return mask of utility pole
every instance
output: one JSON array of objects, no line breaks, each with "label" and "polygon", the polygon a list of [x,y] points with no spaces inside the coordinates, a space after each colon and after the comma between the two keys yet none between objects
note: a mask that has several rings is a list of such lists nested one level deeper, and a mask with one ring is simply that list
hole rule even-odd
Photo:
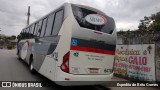
[{"label": "utility pole", "polygon": [[27,17],[27,25],[29,25],[30,17],[30,6],[28,6],[28,10]]}]

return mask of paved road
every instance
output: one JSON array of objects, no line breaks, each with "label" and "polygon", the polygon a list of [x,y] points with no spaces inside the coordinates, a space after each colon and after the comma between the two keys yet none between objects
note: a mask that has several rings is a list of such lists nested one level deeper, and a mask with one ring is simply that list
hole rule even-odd
[{"label": "paved road", "polygon": [[[0,49],[0,81],[46,81],[50,82],[51,85],[53,85],[53,87],[39,88],[0,88],[0,90],[29,90],[27,89],[32,90],[67,90],[65,89],[70,90],[104,90],[104,88],[100,88],[96,86],[82,86],[66,87],[58,86],[56,85],[52,82],[46,78],[39,74],[33,75],[29,72],[28,66],[24,62],[17,60],[16,51],[17,50],[6,50]],[[105,90],[136,90],[134,89],[139,90],[160,90],[156,88],[141,87],[143,88],[136,87],[134,88],[131,87],[127,88],[129,87],[124,88],[112,87],[110,88],[105,88]]]},{"label": "paved road", "polygon": [[[16,50],[6,50],[0,49],[0,81],[46,81],[50,82],[51,85],[53,85],[53,87],[39,88],[30,88],[28,89],[39,90],[67,90],[65,89],[70,90],[82,90],[86,89],[91,90],[99,90],[99,88],[97,88],[94,86],[83,86],[77,87],[79,86],[73,87],[64,87],[56,85],[52,82],[46,78],[39,74],[36,74],[34,75],[29,72],[29,69],[27,64],[17,59],[16,52]],[[0,90],[19,90],[24,89],[22,90],[26,90],[29,88],[0,88]]]}]

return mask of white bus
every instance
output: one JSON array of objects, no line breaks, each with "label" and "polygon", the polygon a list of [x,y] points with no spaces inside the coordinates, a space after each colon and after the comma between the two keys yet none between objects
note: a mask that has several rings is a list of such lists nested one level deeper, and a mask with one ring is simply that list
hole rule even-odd
[{"label": "white bus", "polygon": [[[116,47],[116,29],[114,20],[101,11],[88,6],[66,3],[63,4],[63,5],[52,12],[33,23],[24,28],[21,32],[19,36],[19,41],[17,45],[17,54],[19,58],[27,63],[31,72],[35,71],[41,74],[51,80],[60,85],[90,85],[99,84],[103,82],[94,82],[96,81],[110,81],[113,75],[112,71],[113,67],[115,51]],[[89,83],[69,83],[69,81],[92,81]],[[57,82],[62,81],[64,82]]]}]

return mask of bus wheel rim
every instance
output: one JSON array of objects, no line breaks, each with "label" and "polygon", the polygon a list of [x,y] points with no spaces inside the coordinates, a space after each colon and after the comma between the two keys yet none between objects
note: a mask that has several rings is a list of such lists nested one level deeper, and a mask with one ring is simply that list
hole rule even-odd
[{"label": "bus wheel rim", "polygon": [[31,62],[30,69],[31,70],[33,70],[33,66]]}]

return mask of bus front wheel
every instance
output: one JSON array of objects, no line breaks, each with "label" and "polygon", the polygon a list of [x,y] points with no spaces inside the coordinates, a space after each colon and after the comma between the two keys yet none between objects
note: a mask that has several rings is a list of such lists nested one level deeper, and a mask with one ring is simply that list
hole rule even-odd
[{"label": "bus front wheel", "polygon": [[18,60],[22,60],[20,56],[20,51],[18,50],[17,52]]}]

